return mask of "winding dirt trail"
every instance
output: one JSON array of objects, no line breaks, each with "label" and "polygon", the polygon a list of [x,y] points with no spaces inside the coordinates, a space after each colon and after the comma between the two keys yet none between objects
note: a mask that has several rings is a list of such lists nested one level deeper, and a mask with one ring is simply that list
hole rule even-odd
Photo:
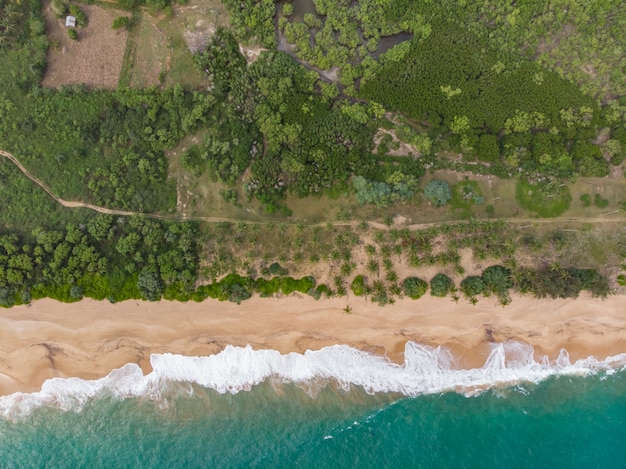
[{"label": "winding dirt trail", "polygon": [[[59,197],[43,182],[29,172],[13,154],[0,149],[0,155],[12,161],[24,175],[43,189],[53,199],[66,208],[86,208],[100,213],[123,216],[141,216],[168,221],[197,221],[210,222],[257,223],[264,220],[242,220],[234,218],[166,215],[154,214],[113,209],[82,202],[65,200]],[[563,222],[596,224],[626,222],[626,214],[619,210],[615,210],[600,216],[591,218],[577,217],[535,218],[506,218],[505,222],[519,224],[554,223]],[[406,225],[401,227],[414,230],[460,222],[464,220],[454,220],[445,222],[435,222]],[[377,229],[386,230],[399,227],[370,221],[369,225]],[[344,222],[334,221],[333,226],[340,226],[357,225],[355,221]],[[309,225],[312,226],[325,226],[329,223],[325,222]],[[300,221],[284,221],[280,223],[296,224]]]}]

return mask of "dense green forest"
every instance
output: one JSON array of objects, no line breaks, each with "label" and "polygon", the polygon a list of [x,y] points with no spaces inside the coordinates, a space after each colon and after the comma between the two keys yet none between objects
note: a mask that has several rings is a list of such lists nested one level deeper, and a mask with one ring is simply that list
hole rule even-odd
[{"label": "dense green forest", "polygon": [[[284,4],[279,24],[287,41],[295,45],[298,57],[323,70],[338,66],[345,93],[380,103],[388,110],[398,111],[427,127],[430,135],[442,147],[459,149],[467,159],[477,158],[489,164],[488,171],[499,176],[507,176],[522,171],[530,180],[538,177],[607,176],[611,164],[619,167],[625,155],[626,143],[624,131],[626,104],[623,100],[625,67],[622,51],[626,38],[623,28],[626,16],[617,1],[580,3],[566,0],[546,2],[482,2],[386,2],[362,1],[357,3],[314,0],[315,11],[294,19],[292,3]],[[381,50],[382,39],[396,45],[388,51]],[[589,17],[605,18],[605,22],[590,26]],[[599,143],[595,137],[608,130],[608,138]],[[404,34],[412,34],[413,40],[401,42]],[[300,8],[308,2],[295,2]],[[602,78],[596,79],[601,68]]]},{"label": "dense green forest", "polygon": [[[224,1],[231,13],[231,29],[217,28],[204,50],[193,57],[198,68],[211,79],[210,89],[187,89],[181,86],[104,90],[75,86],[41,88],[48,45],[40,3],[0,0],[0,149],[12,152],[26,168],[60,198],[138,213],[134,216],[109,215],[82,209],[64,209],[6,159],[0,160],[0,305],[7,306],[46,296],[72,302],[85,296],[116,301],[132,298],[198,300],[208,297],[241,302],[256,292],[264,296],[299,292],[313,296],[365,295],[382,306],[404,296],[419,298],[426,293],[473,301],[480,295],[495,295],[505,304],[512,288],[541,297],[576,297],[582,289],[606,297],[611,284],[599,267],[615,260],[600,252],[593,260],[573,256],[561,264],[565,246],[585,237],[567,239],[560,230],[536,236],[521,234],[499,222],[448,224],[417,230],[396,230],[391,214],[383,218],[388,228],[372,230],[366,221],[322,229],[301,223],[279,224],[177,221],[177,192],[167,152],[183,145],[181,164],[197,178],[206,172],[227,199],[241,194],[288,219],[287,197],[351,196],[357,205],[377,209],[422,202],[434,211],[450,205],[470,215],[471,207],[485,202],[475,181],[450,184],[437,178],[422,179],[428,170],[473,167],[475,171],[507,177],[518,174],[517,203],[543,216],[559,216],[573,199],[565,182],[580,176],[604,176],[623,162],[626,145],[623,58],[616,55],[624,36],[624,14],[613,1],[574,5],[571,1],[504,3],[381,1],[314,1],[315,12],[297,18],[291,2]],[[428,280],[412,275],[400,279],[396,266],[436,267],[441,271]],[[119,1],[123,9],[171,10],[170,1]],[[245,41],[269,48],[249,64],[238,45]],[[462,250],[487,267],[468,275],[461,261]],[[607,21],[599,33],[584,23],[592,14]],[[397,157],[388,154],[402,141],[416,153]],[[618,250],[623,234],[618,229],[610,247]],[[447,154],[459,151],[463,161],[452,163]],[[605,208],[608,201],[596,193],[595,206]],[[581,67],[602,77],[591,81]],[[316,69],[333,70],[337,77],[317,73]],[[591,52],[584,41],[591,38],[597,46]],[[283,36],[295,49],[280,44]],[[320,279],[308,275],[321,270]],[[357,255],[367,260],[357,266]]]}]

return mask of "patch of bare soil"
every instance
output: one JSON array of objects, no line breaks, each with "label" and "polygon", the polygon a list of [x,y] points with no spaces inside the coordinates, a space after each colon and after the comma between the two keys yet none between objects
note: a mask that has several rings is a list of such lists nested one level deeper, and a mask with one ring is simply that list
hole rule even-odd
[{"label": "patch of bare soil", "polygon": [[374,151],[377,152],[382,139],[385,134],[391,135],[392,141],[398,145],[398,148],[396,149],[391,148],[386,154],[392,156],[421,156],[420,152],[413,146],[402,141],[398,138],[394,130],[388,130],[380,127],[374,137],[374,143],[375,147]]},{"label": "patch of bare soil", "polygon": [[240,44],[239,49],[241,53],[246,59],[248,64],[255,62],[259,57],[262,52],[267,50],[266,48],[258,47],[247,47]]},{"label": "patch of bare soil", "polygon": [[47,59],[48,63],[42,86],[55,88],[64,85],[84,84],[95,88],[115,88],[118,84],[119,77],[122,66],[127,37],[127,33],[123,31],[114,31],[111,27],[113,20],[122,13],[111,10],[106,10],[94,5],[80,5],[81,10],[85,13],[89,21],[87,27],[77,28],[79,41],[69,39],[65,25],[65,19],[57,19],[50,8],[50,1],[44,1],[44,12],[48,38],[51,44]]}]

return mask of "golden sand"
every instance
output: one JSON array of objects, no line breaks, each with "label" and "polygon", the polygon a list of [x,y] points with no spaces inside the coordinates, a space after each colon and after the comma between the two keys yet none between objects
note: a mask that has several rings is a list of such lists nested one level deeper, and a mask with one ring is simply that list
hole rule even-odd
[{"label": "golden sand", "polygon": [[[582,296],[577,299],[539,300],[515,295],[511,304],[503,308],[495,299],[483,299],[476,305],[428,296],[416,301],[408,299],[399,300],[393,305],[381,307],[361,298],[336,298],[316,301],[308,296],[293,296],[267,299],[255,297],[239,305],[212,300],[196,303],[127,301],[115,304],[90,300],[66,304],[47,299],[2,311],[0,318],[0,395],[19,391],[36,391],[47,378],[56,377],[98,378],[129,362],[138,363],[146,373],[150,370],[149,358],[151,354],[168,352],[194,356],[214,354],[222,350],[227,344],[276,349],[283,353],[318,349],[332,344],[347,344],[362,350],[384,355],[395,362],[402,362],[405,343],[409,340],[432,346],[441,345],[449,347],[463,368],[482,366],[490,348],[490,342],[522,341],[534,346],[536,354],[555,359],[561,348],[567,349],[572,360],[592,355],[599,358],[626,352],[626,296],[612,296],[605,300]],[[351,309],[350,315],[343,312],[347,304]]]}]

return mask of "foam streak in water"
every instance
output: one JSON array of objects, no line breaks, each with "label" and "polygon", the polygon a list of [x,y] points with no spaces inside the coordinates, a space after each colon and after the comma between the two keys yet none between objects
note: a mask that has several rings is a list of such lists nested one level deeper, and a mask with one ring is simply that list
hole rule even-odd
[{"label": "foam streak in water", "polygon": [[192,357],[170,354],[155,354],[151,356],[152,373],[144,375],[138,365],[128,364],[97,380],[52,378],[44,383],[39,393],[17,393],[0,398],[0,414],[8,418],[26,414],[34,407],[48,405],[65,410],[79,410],[90,400],[100,395],[110,394],[118,398],[145,397],[158,400],[163,398],[170,383],[192,383],[223,393],[236,393],[250,388],[271,377],[286,382],[306,384],[315,381],[332,381],[347,389],[353,385],[361,386],[370,393],[393,392],[410,396],[451,391],[469,394],[496,387],[513,385],[522,382],[538,382],[554,375],[585,375],[602,371],[610,373],[626,367],[626,354],[617,355],[601,361],[591,357],[571,363],[567,351],[562,349],[557,359],[551,363],[545,355],[540,361],[535,361],[533,347],[516,342],[494,344],[483,368],[456,369],[450,351],[441,347],[433,348],[408,341],[405,348],[405,365],[397,365],[382,357],[363,352],[346,345],[337,345],[317,350],[283,355],[274,350],[254,350],[250,347],[227,347],[219,354],[203,357]]}]

